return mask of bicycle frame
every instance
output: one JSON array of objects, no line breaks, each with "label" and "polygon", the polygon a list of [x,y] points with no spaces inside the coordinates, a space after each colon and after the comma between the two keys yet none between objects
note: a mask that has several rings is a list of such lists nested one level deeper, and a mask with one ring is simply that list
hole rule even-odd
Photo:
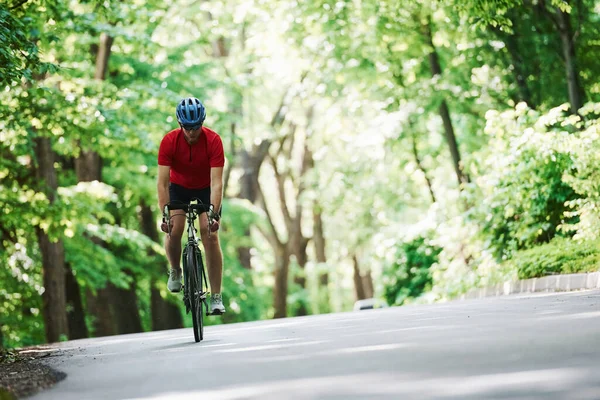
[{"label": "bicycle frame", "polygon": [[[192,312],[194,327],[194,333],[196,342],[203,340],[202,303],[206,308],[208,316],[208,304],[206,304],[206,297],[208,293],[208,283],[200,249],[198,245],[201,240],[196,235],[197,231],[195,225],[195,221],[202,212],[205,212],[205,205],[198,199],[194,199],[198,202],[195,204],[175,203],[177,204],[168,203],[165,206],[163,217],[167,216],[171,210],[183,210],[185,214],[176,214],[168,217],[168,233],[171,234],[171,218],[177,215],[185,215],[187,224],[187,242],[183,250],[183,263],[184,281],[183,300],[186,307],[186,313]],[[210,213],[208,216],[210,225]],[[193,255],[190,259],[190,251]],[[196,284],[191,283],[194,280]]]},{"label": "bicycle frame", "polygon": [[197,212],[193,209],[189,209],[187,213],[184,215],[186,215],[187,225],[187,234],[188,240],[187,240],[189,244],[198,245],[198,241],[196,237],[196,233],[197,231],[194,225],[195,221],[198,216]]}]

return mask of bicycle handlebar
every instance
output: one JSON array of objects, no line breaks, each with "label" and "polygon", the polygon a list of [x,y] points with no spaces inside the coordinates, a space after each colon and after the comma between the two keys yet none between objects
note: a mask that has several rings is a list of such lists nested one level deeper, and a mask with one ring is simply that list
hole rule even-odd
[{"label": "bicycle handlebar", "polygon": [[211,235],[211,231],[210,226],[212,225],[213,221],[218,220],[214,218],[213,204],[207,205],[203,203],[198,199],[194,199],[199,202],[196,204],[190,204],[178,202],[170,202],[165,204],[163,212],[163,221],[167,220],[167,228],[169,235],[171,230],[170,227],[171,223],[170,222],[171,218],[169,218],[169,211],[174,210],[183,210],[186,214],[191,211],[206,212],[209,220],[209,238]]},{"label": "bicycle handlebar", "polygon": [[167,203],[165,206],[165,210],[163,211],[176,210],[183,210],[187,213],[191,210],[201,211],[203,212],[208,211],[209,207],[209,206],[202,203],[195,204],[177,203]]}]

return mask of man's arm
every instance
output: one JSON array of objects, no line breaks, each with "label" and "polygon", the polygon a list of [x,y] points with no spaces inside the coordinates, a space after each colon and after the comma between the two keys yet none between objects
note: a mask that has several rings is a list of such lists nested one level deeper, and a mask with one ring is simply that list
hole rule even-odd
[{"label": "man's arm", "polygon": [[170,167],[168,166],[159,165],[158,168],[157,191],[158,195],[158,203],[160,210],[161,215],[164,210],[164,206],[169,202],[169,189],[170,171]]},{"label": "man's arm", "polygon": [[218,213],[221,207],[223,194],[223,167],[212,167],[211,170],[211,204],[213,205],[215,213]]}]

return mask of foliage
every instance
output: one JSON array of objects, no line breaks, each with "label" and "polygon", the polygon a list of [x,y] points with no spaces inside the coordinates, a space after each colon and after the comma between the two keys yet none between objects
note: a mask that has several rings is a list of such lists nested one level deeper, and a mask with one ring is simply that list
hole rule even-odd
[{"label": "foliage", "polygon": [[0,251],[0,256],[5,260],[6,251],[12,253],[5,267],[0,269],[0,278],[2,282],[2,288],[0,288],[0,325],[5,346],[9,348],[20,346],[25,346],[43,343],[45,335],[43,322],[41,316],[42,303],[41,294],[43,287],[40,274],[34,268],[33,260],[28,257],[24,248],[17,244],[15,248],[7,247],[4,251]]},{"label": "foliage", "polygon": [[20,80],[23,77],[31,79],[32,75],[32,69],[36,68],[40,63],[38,49],[33,39],[29,34],[31,18],[20,18],[12,14],[4,3],[0,5],[0,88]]},{"label": "foliage", "polygon": [[[584,119],[566,114],[564,106],[542,113],[532,110],[521,104],[514,109],[501,112],[489,111],[486,131],[490,136],[489,146],[473,157],[477,162],[472,165],[475,182],[461,196],[471,206],[463,212],[450,211],[442,208],[435,212],[436,234],[432,241],[443,248],[437,264],[432,267],[433,287],[429,299],[453,298],[471,289],[531,275],[523,272],[524,265],[536,272],[547,268],[541,257],[546,253],[558,260],[550,269],[556,272],[580,271],[594,269],[593,256],[584,252],[597,238],[598,217],[595,210],[598,180],[596,176],[598,105],[590,102],[581,111]],[[558,268],[561,256],[570,259],[569,250],[562,250],[566,243],[572,251],[572,267]]]},{"label": "foliage", "polygon": [[477,190],[481,191],[477,206],[471,213],[471,217],[481,221],[483,234],[499,260],[509,257],[512,252],[548,242],[555,236],[560,225],[574,220],[564,215],[568,208],[566,203],[578,197],[573,188],[563,181],[563,175],[574,170],[572,157],[559,148],[575,128],[573,118],[566,115],[564,107],[556,108],[543,115],[520,104],[516,109],[497,113],[490,110],[485,131],[490,137],[489,147],[484,150],[484,160],[479,166],[484,173],[477,177]]},{"label": "foliage", "polygon": [[428,239],[424,237],[417,237],[411,240],[397,245],[396,259],[385,267],[383,273],[383,282],[385,286],[384,295],[389,305],[401,305],[410,298],[416,298],[424,292],[430,290],[432,279],[429,267],[438,262],[438,256],[442,249],[430,244]]},{"label": "foliage", "polygon": [[441,250],[437,257],[437,262],[430,267],[430,272],[432,279],[431,291],[422,295],[416,302],[428,302],[451,299],[468,292],[471,288],[492,285],[512,278],[515,274],[509,267],[498,263],[492,252],[481,238],[481,233],[479,225],[465,218],[464,211],[457,210],[449,202],[447,207],[442,207],[438,204],[433,204],[420,225],[428,230],[432,230],[436,233],[430,237],[430,243]]},{"label": "foliage", "polygon": [[557,237],[549,243],[535,247],[531,249],[518,252],[507,262],[513,268],[517,270],[519,279],[526,279],[557,274],[568,274],[586,272],[595,272],[599,270],[600,256],[600,241],[596,240],[574,240]]},{"label": "foliage", "polygon": [[584,119],[580,125],[581,129],[569,137],[558,150],[569,155],[573,161],[573,167],[563,177],[563,181],[570,186],[578,195],[576,199],[567,202],[570,211],[565,214],[572,219],[573,223],[566,223],[561,226],[562,230],[569,234],[574,234],[574,239],[596,240],[599,236],[600,228],[600,172],[598,168],[600,164],[600,150],[599,146],[600,128],[600,103],[589,103],[580,110],[580,114]]}]

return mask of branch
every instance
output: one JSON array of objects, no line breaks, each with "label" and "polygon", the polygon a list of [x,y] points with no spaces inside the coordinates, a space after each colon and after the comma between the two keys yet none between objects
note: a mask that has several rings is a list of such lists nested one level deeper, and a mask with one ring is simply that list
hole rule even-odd
[{"label": "branch", "polygon": [[315,105],[313,102],[306,110],[306,126],[307,136],[310,137],[312,136],[313,130],[314,111]]},{"label": "branch", "polygon": [[289,159],[291,159],[292,154],[296,139],[296,138],[295,134],[298,126],[294,123],[290,121],[289,128],[290,130],[288,134],[290,140],[288,148],[285,154],[288,158]]},{"label": "branch", "polygon": [[277,160],[273,156],[269,155],[269,161],[271,162],[277,182],[281,210],[284,218],[285,224],[288,230],[288,233],[291,233],[293,227],[292,224],[293,221],[288,208],[287,203],[285,191],[285,178],[279,170],[277,166]]},{"label": "branch", "polygon": [[[291,101],[289,98],[292,93],[292,87],[288,87],[284,93],[282,97],[278,108],[271,119],[270,126],[274,129],[281,126],[285,120],[287,112],[287,107]],[[302,84],[306,78],[308,74],[308,70],[302,73],[300,81],[298,84]]]},{"label": "branch", "polygon": [[224,196],[226,195],[228,186],[230,180],[231,172],[236,162],[237,154],[237,147],[235,143],[236,131],[236,124],[234,121],[231,125],[230,149],[231,159],[232,157],[232,162],[228,164],[226,171],[225,169],[225,174],[223,188],[223,192]]},{"label": "branch", "polygon": [[[295,143],[296,136],[295,134],[298,126],[294,123],[290,123],[290,131],[287,135],[289,139],[289,144],[286,149],[282,142],[282,147],[280,151],[284,156],[286,160],[292,160],[292,154]],[[292,182],[293,186],[296,187],[297,180],[292,173],[289,172],[283,175],[289,177]]]},{"label": "branch", "polygon": [[256,151],[255,153],[255,157],[260,160],[263,160],[266,156],[272,143],[273,142],[269,139],[263,139],[259,145],[255,146]]},{"label": "branch", "polygon": [[[540,8],[542,12],[546,14],[549,18],[559,30],[560,31],[564,30],[563,29],[559,20],[557,17],[559,12],[561,12],[561,10],[560,9],[555,12],[550,10],[546,5],[546,1],[544,0],[540,0],[539,4],[538,2],[538,7]],[[550,7],[552,7],[551,4]]]},{"label": "branch", "polygon": [[257,188],[259,195],[259,200],[264,211],[267,217],[268,222],[272,232],[272,235],[269,235],[261,229],[259,227],[259,231],[271,242],[274,247],[283,246],[282,241],[280,240],[272,218],[266,203],[264,194],[260,185],[260,183]]},{"label": "branch", "polygon": [[262,236],[270,243],[273,248],[275,248],[279,246],[277,238],[274,237],[274,234],[270,234],[259,224],[255,224],[254,227],[256,227]]},{"label": "branch", "polygon": [[273,115],[270,122],[270,126],[274,129],[281,126],[285,120],[287,108],[287,103],[288,103],[287,99],[291,91],[289,86],[284,93],[282,97],[279,105],[276,112]]},{"label": "branch", "polygon": [[304,148],[304,153],[302,159],[302,163],[300,171],[299,182],[297,191],[296,208],[296,216],[295,220],[297,232],[301,240],[301,245],[305,248],[308,244],[309,239],[305,238],[302,233],[301,223],[302,221],[303,208],[304,208],[300,198],[302,194],[306,188],[305,181],[304,177],[309,170],[314,167],[314,161],[310,150],[307,143],[305,141]]},{"label": "branch", "polygon": [[577,0],[578,16],[578,26],[574,33],[572,38],[573,42],[576,42],[581,33],[581,31],[583,23],[583,16],[584,8],[582,2],[582,0]]}]

